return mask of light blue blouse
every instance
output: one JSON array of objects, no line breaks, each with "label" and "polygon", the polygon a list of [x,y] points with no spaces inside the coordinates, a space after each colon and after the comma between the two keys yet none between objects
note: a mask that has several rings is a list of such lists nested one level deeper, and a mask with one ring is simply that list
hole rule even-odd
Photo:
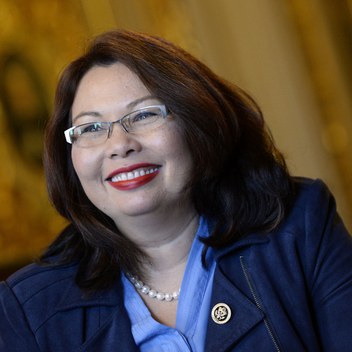
[{"label": "light blue blouse", "polygon": [[215,266],[212,250],[209,248],[207,252],[207,268],[203,267],[201,261],[201,256],[203,245],[197,237],[207,237],[209,234],[207,221],[203,218],[200,218],[199,226],[190,251],[183,280],[182,282],[178,305],[176,321],[176,327],[172,328],[159,323],[152,317],[148,309],[130,281],[123,274],[122,279],[124,287],[124,303],[131,321],[132,333],[135,341],[137,345],[142,352],[150,352],[154,351],[171,352],[188,351],[197,352],[204,351],[205,340],[207,324],[210,312],[210,303]]}]

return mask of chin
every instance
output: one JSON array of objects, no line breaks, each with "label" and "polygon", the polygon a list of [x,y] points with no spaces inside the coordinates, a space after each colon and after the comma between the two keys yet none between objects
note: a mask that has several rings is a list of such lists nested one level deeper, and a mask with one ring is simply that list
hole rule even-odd
[{"label": "chin", "polygon": [[156,212],[157,212],[158,208],[157,204],[146,204],[144,201],[143,204],[130,204],[129,207],[126,203],[122,206],[116,206],[117,212],[113,211],[112,210],[111,214],[106,214],[108,215],[114,219],[122,219],[130,217],[144,216],[145,215],[150,214],[150,215]]}]

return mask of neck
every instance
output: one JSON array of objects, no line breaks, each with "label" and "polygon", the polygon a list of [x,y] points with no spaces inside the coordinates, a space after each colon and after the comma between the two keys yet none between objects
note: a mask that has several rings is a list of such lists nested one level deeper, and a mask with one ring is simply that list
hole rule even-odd
[{"label": "neck", "polygon": [[199,217],[193,207],[185,207],[176,211],[175,209],[159,216],[145,215],[139,216],[124,222],[119,222],[119,228],[125,236],[131,239],[143,252],[147,254],[149,260],[144,265],[144,273],[145,277],[148,282],[153,281],[156,277],[159,279],[171,275],[175,275],[179,276],[183,272],[188,256],[198,225]]}]

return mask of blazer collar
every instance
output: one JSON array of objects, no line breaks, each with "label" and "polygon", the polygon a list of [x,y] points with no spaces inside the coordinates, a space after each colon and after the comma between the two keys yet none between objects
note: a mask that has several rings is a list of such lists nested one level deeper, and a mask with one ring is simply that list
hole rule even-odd
[{"label": "blazer collar", "polygon": [[223,248],[218,249],[214,249],[214,257],[217,262],[221,257],[222,257],[230,253],[239,249],[241,249],[248,246],[255,245],[265,244],[269,242],[270,242],[270,234],[262,233],[253,233],[246,236],[235,242],[231,245]]}]

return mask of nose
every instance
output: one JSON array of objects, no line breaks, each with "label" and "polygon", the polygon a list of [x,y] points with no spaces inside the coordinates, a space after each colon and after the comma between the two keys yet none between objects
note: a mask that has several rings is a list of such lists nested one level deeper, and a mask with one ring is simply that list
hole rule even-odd
[{"label": "nose", "polygon": [[110,128],[108,132],[108,137],[109,139],[114,129],[114,126],[117,125],[121,128],[127,133],[129,132],[126,127],[125,124],[122,123],[122,119],[116,121],[111,123]]},{"label": "nose", "polygon": [[110,158],[118,158],[116,157],[125,158],[135,152],[139,152],[142,148],[141,144],[136,137],[126,131],[126,130],[121,123],[113,123],[109,132],[108,138],[105,143],[107,156]]}]

